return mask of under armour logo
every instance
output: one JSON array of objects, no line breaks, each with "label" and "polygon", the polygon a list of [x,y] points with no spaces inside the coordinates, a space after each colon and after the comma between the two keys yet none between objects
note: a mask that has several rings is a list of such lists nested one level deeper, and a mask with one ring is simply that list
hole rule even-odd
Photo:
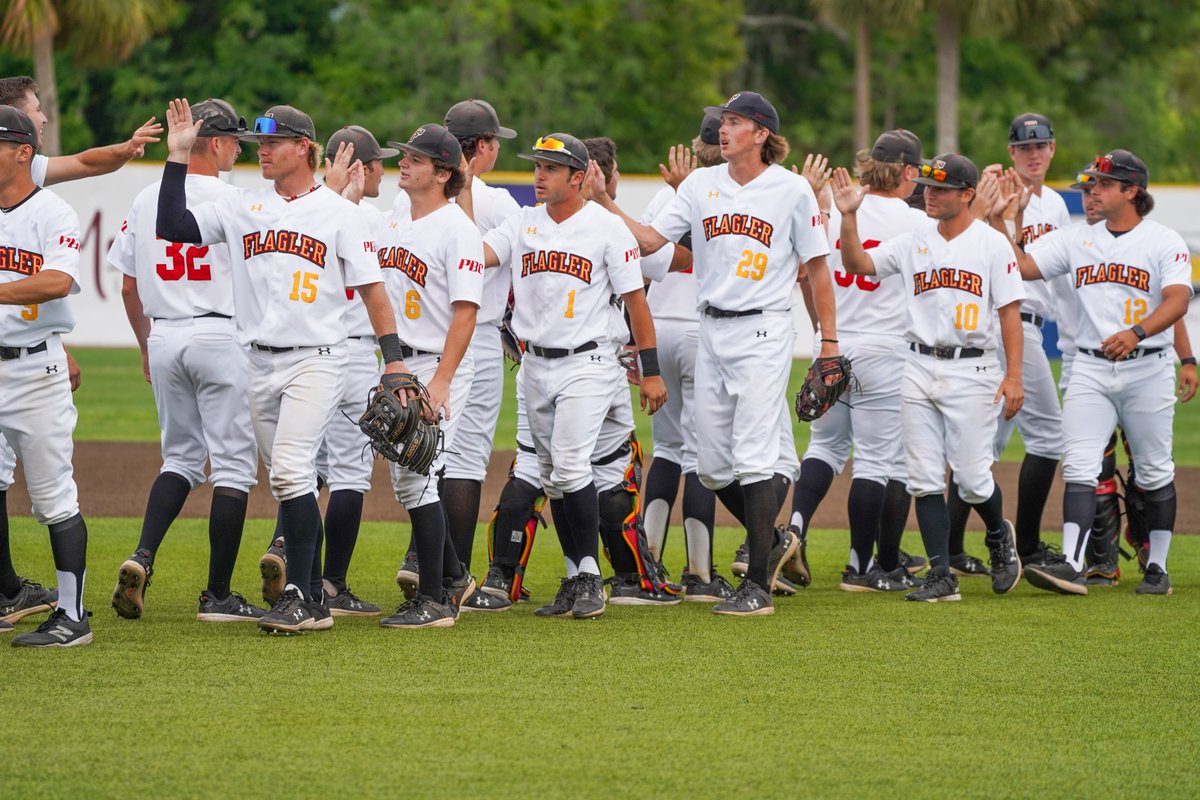
[{"label": "under armour logo", "polygon": [[302,619],[303,613],[301,609],[296,609],[292,614],[293,619],[298,620]]},{"label": "under armour logo", "polygon": [[537,226],[532,227],[526,227],[526,235],[537,235]]},{"label": "under armour logo", "polygon": [[249,210],[252,212],[261,212],[263,207],[262,203],[258,203],[249,205]]},{"label": "under armour logo", "polygon": [[331,347],[319,347],[317,351],[319,355],[331,355]]},{"label": "under armour logo", "polygon": [[602,360],[602,356],[596,355],[592,355],[590,358],[592,362],[601,362]]},{"label": "under armour logo", "polygon": [[47,375],[48,374],[58,373],[58,365],[51,365],[45,367]]},{"label": "under armour logo", "polygon": [[64,626],[59,625],[48,632],[63,642],[67,641],[71,635],[71,631]]},{"label": "under armour logo", "polygon": [[756,333],[756,338],[766,338],[768,332],[765,330],[757,330]]},{"label": "under armour logo", "polygon": [[919,246],[917,249],[918,254],[923,255],[929,255],[929,247]]},{"label": "under armour logo", "polygon": [[1090,248],[1094,246],[1093,241],[1089,240],[1083,240],[1080,245],[1087,248]]},{"label": "under armour logo", "polygon": [[756,598],[748,600],[748,606],[752,609],[758,609],[760,605],[760,601]]},{"label": "under armour logo", "polygon": [[982,372],[986,373],[989,367],[985,366],[976,366],[975,368],[977,373]]},{"label": "under armour logo", "polygon": [[717,191],[708,191],[707,196],[710,198],[719,198],[721,192]]}]

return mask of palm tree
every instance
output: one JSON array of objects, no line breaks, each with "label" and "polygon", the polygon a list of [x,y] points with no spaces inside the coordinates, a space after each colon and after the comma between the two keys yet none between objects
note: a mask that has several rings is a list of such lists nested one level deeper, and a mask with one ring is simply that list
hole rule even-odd
[{"label": "palm tree", "polygon": [[55,42],[59,37],[66,43],[76,65],[82,68],[102,66],[128,58],[136,48],[176,20],[177,0],[0,0],[0,44],[33,54],[34,77],[39,87],[39,98],[48,122],[43,137],[43,151],[50,156],[60,152],[58,96],[55,69]]}]

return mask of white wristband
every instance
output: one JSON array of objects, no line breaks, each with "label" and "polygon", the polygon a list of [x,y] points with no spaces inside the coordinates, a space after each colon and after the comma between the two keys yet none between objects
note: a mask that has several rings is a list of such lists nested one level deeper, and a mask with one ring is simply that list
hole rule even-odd
[{"label": "white wristband", "polygon": [[1017,237],[1016,224],[1014,220],[1005,219],[1004,223],[1008,236],[1012,241],[1017,242]]}]

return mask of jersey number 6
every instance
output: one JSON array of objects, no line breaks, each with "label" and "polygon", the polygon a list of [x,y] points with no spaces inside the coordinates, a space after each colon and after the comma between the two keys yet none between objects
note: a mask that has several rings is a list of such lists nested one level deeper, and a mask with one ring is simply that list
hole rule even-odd
[{"label": "jersey number 6", "polygon": [[170,264],[160,263],[156,265],[156,270],[159,277],[165,281],[176,281],[185,277],[189,280],[196,281],[211,281],[211,266],[206,263],[196,263],[198,259],[205,257],[208,252],[208,246],[187,245],[185,252],[184,244],[171,242],[166,249],[166,255],[170,260]]}]

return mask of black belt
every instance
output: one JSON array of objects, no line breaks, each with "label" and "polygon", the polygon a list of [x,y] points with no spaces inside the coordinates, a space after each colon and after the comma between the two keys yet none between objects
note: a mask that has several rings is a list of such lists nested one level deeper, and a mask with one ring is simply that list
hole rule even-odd
[{"label": "black belt", "polygon": [[756,309],[741,311],[733,311],[721,309],[710,305],[704,308],[703,313],[709,317],[718,318],[732,318],[759,315],[763,313],[763,309]]},{"label": "black belt", "polygon": [[1027,322],[1032,324],[1039,328],[1043,327],[1045,320],[1043,316],[1027,312],[1021,312],[1020,317],[1023,322]]},{"label": "black belt", "polygon": [[[192,319],[212,318],[231,319],[231,316],[215,312],[208,312],[203,314],[195,315]],[[172,319],[174,318],[152,318],[155,322],[159,321]]]},{"label": "black belt", "polygon": [[46,341],[26,348],[14,347],[0,347],[0,360],[6,361],[20,358],[23,355],[30,355],[46,351],[48,346]]},{"label": "black belt", "polygon": [[531,344],[527,345],[527,350],[537,356],[542,358],[553,359],[562,358],[574,354],[586,352],[597,349],[600,345],[595,341],[590,341],[574,349],[556,348],[544,348]]},{"label": "black belt", "polygon": [[[1136,348],[1122,358],[1117,360],[1129,360],[1162,352],[1166,348],[1160,347],[1154,348]],[[1106,360],[1113,361],[1103,351],[1084,348],[1079,348],[1079,352],[1085,354]]]},{"label": "black belt", "polygon": [[260,343],[252,343],[252,348],[263,352],[276,353],[290,352],[299,348],[293,347],[277,347],[259,344]]},{"label": "black belt", "polygon": [[401,344],[401,350],[402,358],[407,359],[419,355],[441,355],[430,351],[425,351],[413,348],[407,345]]},{"label": "black belt", "polygon": [[943,346],[931,347],[915,342],[910,342],[909,346],[912,351],[938,359],[947,360],[982,357],[986,351],[980,348]]}]

